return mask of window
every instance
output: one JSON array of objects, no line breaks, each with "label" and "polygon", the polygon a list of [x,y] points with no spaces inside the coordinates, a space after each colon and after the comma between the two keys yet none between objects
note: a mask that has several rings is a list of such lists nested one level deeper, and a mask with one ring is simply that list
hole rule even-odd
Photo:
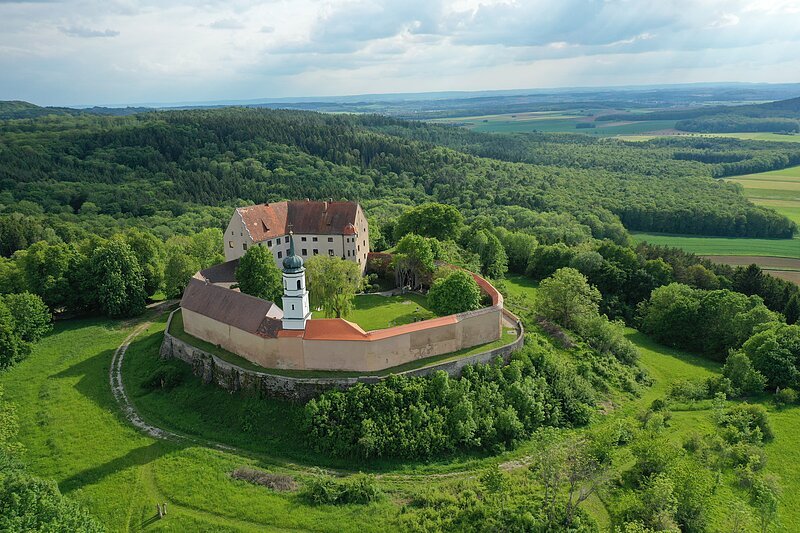
[{"label": "window", "polygon": [[318,242],[318,238],[316,237],[312,237],[312,242]]},{"label": "window", "polygon": [[361,245],[357,246],[358,251],[360,251],[360,246]]},{"label": "window", "polygon": [[309,254],[307,254],[307,248],[306,250],[305,248],[301,250],[301,254],[305,256]]},{"label": "window", "polygon": [[232,229],[231,233],[232,237],[234,235],[234,231]]},{"label": "window", "polygon": [[297,282],[297,290],[300,290],[302,288],[301,285],[301,280],[298,279]]},{"label": "window", "polygon": [[350,252],[352,251],[348,250],[347,251],[347,256],[350,257]]},{"label": "window", "polygon": [[234,243],[231,239],[231,241],[229,241],[229,248],[233,248],[234,247]]},{"label": "window", "polygon": [[279,259],[282,258],[282,253],[283,252],[279,251],[277,252],[277,256]]},{"label": "window", "polygon": [[317,249],[313,249],[313,255],[317,255],[319,254],[319,250]]},{"label": "window", "polygon": [[296,309],[295,308],[295,306],[293,303],[292,305],[292,310]]},{"label": "window", "polygon": [[247,248],[247,243],[242,243],[243,250],[245,250],[246,252]]},{"label": "window", "polygon": [[285,236],[284,241],[285,243],[289,243],[290,238],[289,236]]},{"label": "window", "polygon": [[305,242],[307,241],[307,237],[303,236],[305,237],[301,237],[301,242]]},{"label": "window", "polygon": [[334,251],[333,249],[329,249],[328,252],[329,252],[329,256],[333,257],[334,255]]},{"label": "window", "polygon": [[268,240],[267,242],[267,246],[270,247],[272,246],[272,240]]},{"label": "window", "polygon": [[331,243],[334,241],[333,237],[328,237],[328,242]]}]

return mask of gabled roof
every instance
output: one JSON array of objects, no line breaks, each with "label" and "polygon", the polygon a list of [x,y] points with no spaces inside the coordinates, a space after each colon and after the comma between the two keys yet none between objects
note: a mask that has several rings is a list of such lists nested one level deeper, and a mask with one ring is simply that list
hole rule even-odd
[{"label": "gabled roof", "polygon": [[215,285],[193,277],[187,286],[181,301],[181,307],[197,313],[246,332],[256,334],[261,329],[261,334],[268,333],[275,328],[268,325],[262,328],[262,324],[265,320],[280,319],[284,316],[282,310],[272,302],[260,299],[240,292]]},{"label": "gabled roof", "polygon": [[358,206],[357,202],[288,201],[238,208],[237,213],[242,219],[253,241],[258,242],[288,234],[290,230],[296,234],[341,235],[346,233],[347,226],[355,223]]}]

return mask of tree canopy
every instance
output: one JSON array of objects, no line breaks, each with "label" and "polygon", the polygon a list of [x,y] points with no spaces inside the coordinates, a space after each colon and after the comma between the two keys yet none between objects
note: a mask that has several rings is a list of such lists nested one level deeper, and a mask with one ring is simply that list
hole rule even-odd
[{"label": "tree canopy", "polygon": [[360,289],[362,278],[359,265],[355,262],[335,257],[318,255],[312,257],[305,263],[307,280],[312,308],[321,308],[326,317],[345,318],[353,311],[353,299],[356,293]]},{"label": "tree canopy", "polygon": [[236,271],[236,277],[239,289],[244,293],[273,302],[280,303],[283,293],[282,273],[276,265],[272,252],[267,247],[253,246],[240,258]]}]

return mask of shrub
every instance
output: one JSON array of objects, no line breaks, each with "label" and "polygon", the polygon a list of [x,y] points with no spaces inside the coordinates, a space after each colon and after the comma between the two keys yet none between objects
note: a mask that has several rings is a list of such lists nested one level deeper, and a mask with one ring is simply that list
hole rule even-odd
[{"label": "shrub", "polygon": [[182,383],[183,379],[183,372],[174,366],[170,365],[162,365],[155,370],[144,382],[142,386],[148,390],[170,390]]},{"label": "shrub", "polygon": [[753,368],[750,358],[744,353],[740,351],[730,353],[722,370],[724,376],[729,379],[735,395],[745,395],[756,394],[762,391],[766,384],[766,380],[762,374]]},{"label": "shrub", "polygon": [[709,395],[706,382],[697,380],[679,380],[672,384],[668,393],[669,398],[677,401],[690,402],[706,399]]},{"label": "shrub", "polygon": [[306,482],[303,493],[304,497],[309,501],[315,504],[339,505],[352,504],[367,504],[377,501],[382,498],[383,494],[377,486],[374,476],[361,473],[351,476],[342,480],[338,480],[329,475],[322,473],[316,475]]},{"label": "shrub", "polygon": [[756,444],[771,440],[774,436],[766,410],[763,406],[746,403],[742,403],[727,409],[720,418],[719,424],[722,429],[722,436],[728,443],[735,444],[741,442]]},{"label": "shrub", "polygon": [[256,485],[260,485],[279,492],[287,492],[296,490],[297,484],[293,476],[271,473],[245,467],[239,467],[230,474],[232,478],[241,480]]},{"label": "shrub", "polygon": [[779,406],[783,406],[792,404],[796,403],[798,397],[797,393],[794,389],[786,387],[788,388],[780,389],[775,393],[775,401]]},{"label": "shrub", "polygon": [[462,270],[455,270],[443,278],[437,279],[429,291],[427,297],[428,302],[434,312],[441,316],[454,314],[480,308],[481,294],[480,289],[470,273]]}]

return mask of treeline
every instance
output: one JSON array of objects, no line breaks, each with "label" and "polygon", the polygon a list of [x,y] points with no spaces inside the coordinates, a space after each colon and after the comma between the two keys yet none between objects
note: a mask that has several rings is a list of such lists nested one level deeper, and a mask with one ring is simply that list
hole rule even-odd
[{"label": "treeline", "polygon": [[722,114],[677,121],[675,125],[676,129],[685,131],[707,133],[717,132],[721,133],[734,132],[790,132],[794,133],[800,131],[800,123],[797,119],[783,118],[755,118],[732,114]]},{"label": "treeline", "polygon": [[720,115],[736,115],[754,118],[800,118],[800,97],[759,104],[751,104],[735,106],[725,106],[721,105],[715,106],[688,107],[680,109],[668,109],[642,113],[607,114],[597,117],[596,121],[614,121],[623,120],[634,121],[657,120],[681,120]]}]

